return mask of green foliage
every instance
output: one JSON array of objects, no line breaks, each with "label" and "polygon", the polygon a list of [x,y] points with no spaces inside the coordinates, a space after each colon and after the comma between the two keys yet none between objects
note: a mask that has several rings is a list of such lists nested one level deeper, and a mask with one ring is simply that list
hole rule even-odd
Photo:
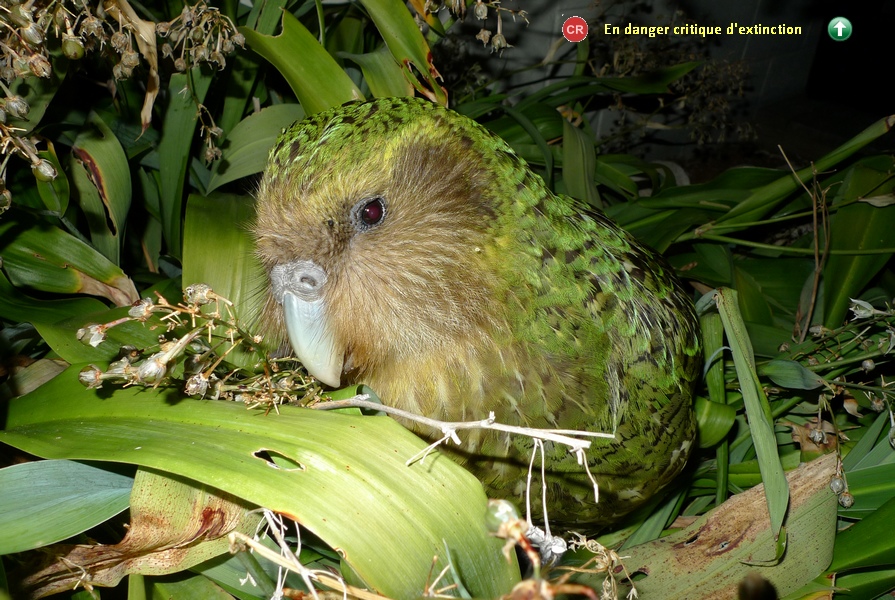
[{"label": "green foliage", "polygon": [[[681,277],[714,294],[700,317],[708,370],[696,403],[701,449],[674,492],[599,539],[606,547],[635,546],[637,566],[661,564],[663,577],[675,578],[673,563],[650,563],[656,546],[639,546],[666,534],[677,516],[702,518],[763,480],[770,526],[754,539],[778,545],[776,559],[784,566],[808,522],[817,548],[835,550],[803,568],[788,597],[799,598],[834,585],[850,588],[852,597],[871,597],[895,586],[888,527],[893,512],[890,354],[895,346],[895,320],[889,307],[895,288],[891,264],[895,157],[852,157],[891,128],[895,117],[885,117],[813,164],[792,171],[739,167],[699,185],[679,185],[670,169],[627,155],[607,154],[588,126],[593,99],[621,94],[661,96],[701,68],[697,63],[661,65],[653,73],[600,77],[585,75],[586,48],[579,45],[575,75],[508,95],[495,80],[465,95],[441,88],[429,51],[446,31],[438,16],[420,15],[430,26],[425,38],[402,2],[381,0],[342,4],[267,2],[183,8],[180,3],[155,3],[139,14],[124,0],[107,1],[105,12],[68,1],[27,3],[29,15],[1,11],[3,49],[0,136],[0,358],[14,368],[0,384],[5,465],[21,451],[48,459],[0,469],[1,553],[19,552],[66,540],[119,542],[124,533],[115,517],[127,504],[156,506],[164,478],[202,497],[229,494],[242,506],[271,508],[302,524],[301,564],[337,572],[349,583],[396,597],[416,597],[450,564],[439,585],[459,584],[454,593],[493,597],[509,592],[519,574],[484,528],[485,499],[479,484],[444,457],[404,466],[423,444],[389,419],[281,406],[319,402],[319,387],[252,335],[264,281],[245,232],[253,213],[252,188],[278,132],[293,120],[354,98],[419,93],[479,120],[510,143],[555,190],[590,202],[665,255]],[[269,598],[277,583],[273,563],[245,552],[229,557],[222,536],[211,560],[186,568],[128,570],[129,594]],[[828,450],[843,456],[829,475],[839,488],[838,534],[829,523],[826,486],[805,498],[806,512],[786,513],[789,491],[783,473]],[[31,573],[19,569],[21,555],[0,562],[0,597]],[[211,298],[179,298],[182,286],[210,283]],[[26,44],[17,31],[42,26],[48,43]],[[83,82],[111,78],[117,96]],[[161,360],[161,375],[151,380],[144,366]],[[581,580],[599,588],[606,568]],[[167,37],[139,36],[159,22]],[[12,52],[35,57],[30,64],[7,61]],[[183,389],[189,381],[206,386],[192,398]],[[75,37],[85,46],[83,58],[70,45]],[[300,589],[303,577],[292,573],[288,585]],[[259,586],[239,583],[248,570]],[[153,299],[133,310],[124,308],[140,298]],[[504,11],[487,2],[492,20]],[[141,486],[131,482],[137,464]]]}]

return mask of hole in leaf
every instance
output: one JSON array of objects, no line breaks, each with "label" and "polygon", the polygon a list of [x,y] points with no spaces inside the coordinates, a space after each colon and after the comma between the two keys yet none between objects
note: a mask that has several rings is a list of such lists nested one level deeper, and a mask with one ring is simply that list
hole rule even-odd
[{"label": "hole in leaf", "polygon": [[291,458],[272,450],[263,449],[253,452],[253,456],[267,462],[268,466],[277,469],[281,469],[289,471],[305,471],[305,466]]}]

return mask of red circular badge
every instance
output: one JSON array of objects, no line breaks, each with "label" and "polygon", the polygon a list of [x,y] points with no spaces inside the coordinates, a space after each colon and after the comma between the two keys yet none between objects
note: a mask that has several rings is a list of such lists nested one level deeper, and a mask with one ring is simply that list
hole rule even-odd
[{"label": "red circular badge", "polygon": [[581,42],[587,37],[588,27],[586,20],[577,16],[567,18],[562,27],[563,36],[570,42]]}]

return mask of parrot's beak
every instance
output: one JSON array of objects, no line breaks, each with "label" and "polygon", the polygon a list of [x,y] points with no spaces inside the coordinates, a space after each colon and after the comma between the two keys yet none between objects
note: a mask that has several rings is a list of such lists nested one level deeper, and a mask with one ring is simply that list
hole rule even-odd
[{"label": "parrot's beak", "polygon": [[270,274],[274,297],[283,307],[288,336],[296,357],[305,367],[309,373],[323,383],[334,388],[340,385],[344,356],[329,323],[323,292],[327,278],[325,271],[312,261],[294,261],[273,267]]}]

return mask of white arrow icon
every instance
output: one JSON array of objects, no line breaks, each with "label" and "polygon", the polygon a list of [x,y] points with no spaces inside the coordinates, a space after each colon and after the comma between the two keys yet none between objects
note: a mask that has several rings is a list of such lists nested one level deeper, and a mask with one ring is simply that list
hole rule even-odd
[{"label": "white arrow icon", "polygon": [[847,27],[842,21],[838,21],[834,27],[837,31],[837,36],[841,37],[843,34],[843,30],[847,28]]}]

